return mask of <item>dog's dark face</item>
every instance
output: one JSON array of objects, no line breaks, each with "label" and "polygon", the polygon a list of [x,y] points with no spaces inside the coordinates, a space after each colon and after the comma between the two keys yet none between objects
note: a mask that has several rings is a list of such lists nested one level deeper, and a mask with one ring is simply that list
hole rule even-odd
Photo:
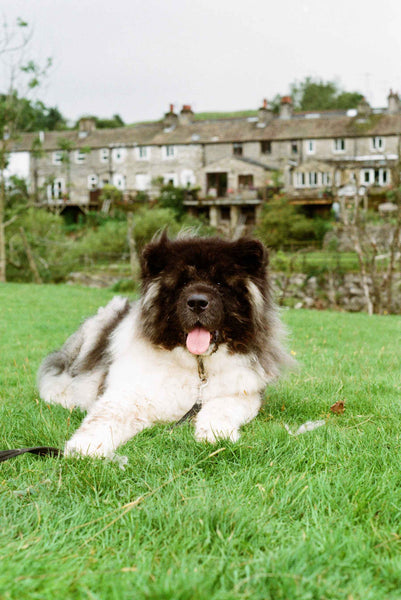
[{"label": "dog's dark face", "polygon": [[266,308],[268,301],[266,274],[267,254],[262,244],[255,240],[246,239],[230,242],[215,238],[190,238],[172,241],[163,235],[160,240],[145,247],[142,259],[142,271],[143,293],[142,303],[143,331],[150,341],[167,349],[185,345],[192,354],[209,354],[221,343],[226,343],[232,351],[247,352],[251,350],[257,336],[257,330],[262,319],[261,314]]}]

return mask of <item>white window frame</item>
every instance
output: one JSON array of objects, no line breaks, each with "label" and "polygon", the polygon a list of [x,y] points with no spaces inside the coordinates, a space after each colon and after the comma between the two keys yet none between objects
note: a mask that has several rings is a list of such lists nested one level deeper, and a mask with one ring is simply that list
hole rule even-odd
[{"label": "white window frame", "polygon": [[341,153],[345,152],[346,148],[346,142],[345,138],[334,138],[333,143],[333,152],[336,153]]},{"label": "white window frame", "polygon": [[52,154],[52,164],[55,165],[59,166],[62,165],[63,161],[63,151],[59,150],[60,151],[54,151]]},{"label": "white window frame", "polygon": [[376,152],[381,151],[383,151],[385,146],[385,142],[384,137],[380,136],[373,136],[371,139],[371,150]]},{"label": "white window frame", "polygon": [[307,155],[312,155],[316,153],[316,140],[312,139],[310,139],[305,141],[305,151]]},{"label": "white window frame", "polygon": [[381,184],[379,185],[385,186],[389,185],[391,181],[390,169],[383,168],[381,169],[380,170],[380,178]]},{"label": "white window frame", "polygon": [[306,187],[306,173],[301,171],[299,171],[294,174],[295,175],[294,182],[294,187],[298,188],[302,188]]},{"label": "white window frame", "polygon": [[360,170],[360,184],[363,185],[372,185],[374,182],[374,169],[370,169],[366,168]]},{"label": "white window frame", "polygon": [[114,173],[112,178],[113,184],[115,187],[121,191],[124,191],[126,188],[126,178],[124,174],[118,173]]},{"label": "white window frame", "polygon": [[66,191],[65,182],[64,178],[58,177],[60,178],[55,178],[53,182],[47,186],[47,197],[49,201],[56,200],[61,200]]},{"label": "white window frame", "polygon": [[174,187],[178,187],[179,183],[179,178],[177,173],[173,172],[169,173],[167,173],[163,174],[163,179],[164,185],[167,185],[172,179],[173,185]]},{"label": "white window frame", "polygon": [[360,170],[360,184],[365,186],[368,185],[375,185],[380,187],[384,187],[390,184],[391,178],[389,169],[385,168],[365,168]]},{"label": "white window frame", "polygon": [[98,189],[99,185],[99,178],[97,174],[92,174],[87,176],[87,185],[89,190],[94,190]]},{"label": "white window frame", "polygon": [[196,184],[196,177],[194,171],[191,169],[183,169],[180,174],[180,178],[181,186],[183,187],[192,186]]},{"label": "white window frame", "polygon": [[319,173],[316,171],[312,171],[308,172],[308,183],[309,187],[318,187],[319,183]]},{"label": "white window frame", "polygon": [[150,146],[149,146],[142,145],[135,148],[135,156],[137,160],[148,161],[150,160],[151,156],[151,150]]},{"label": "white window frame", "polygon": [[166,146],[162,146],[162,159],[165,160],[171,160],[175,158],[176,158],[177,153],[176,148],[176,146],[172,145],[164,145]]},{"label": "white window frame", "polygon": [[102,148],[99,150],[100,162],[103,163],[108,163],[109,161],[110,153],[110,149],[108,148]]},{"label": "white window frame", "polygon": [[138,191],[145,191],[150,189],[151,187],[151,177],[149,173],[137,173],[135,176],[135,189]]},{"label": "white window frame", "polygon": [[79,149],[74,152],[74,159],[76,164],[81,164],[85,163],[86,157],[86,153]]},{"label": "white window frame", "polygon": [[126,157],[126,148],[124,147],[117,147],[112,149],[112,162],[120,164],[124,162]]},{"label": "white window frame", "polygon": [[324,186],[331,186],[332,184],[332,177],[330,172],[322,172],[321,175],[321,184]]}]

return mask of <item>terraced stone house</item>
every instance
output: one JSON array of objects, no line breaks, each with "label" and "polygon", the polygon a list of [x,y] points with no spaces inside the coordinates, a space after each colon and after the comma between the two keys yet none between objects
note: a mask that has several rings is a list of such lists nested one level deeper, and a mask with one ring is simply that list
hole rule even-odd
[{"label": "terraced stone house", "polygon": [[292,203],[301,204],[313,212],[329,210],[335,198],[351,197],[358,193],[371,203],[382,201],[392,184],[393,169],[397,168],[401,133],[401,103],[397,94],[390,91],[387,108],[373,110],[365,100],[355,110],[297,113],[293,111],[291,97],[282,97],[279,115],[273,115],[266,101],[251,118],[197,119],[190,106],[185,105],[177,115],[173,105],[160,121],[113,129],[96,129],[93,119],[81,119],[78,130],[22,135],[12,149],[9,170],[27,177],[32,191],[40,203],[58,211],[85,211],[91,208],[99,208],[99,193],[105,184],[112,184],[122,191],[126,200],[133,201],[140,191],[152,197],[158,192],[155,183],[158,179],[188,188],[186,207],[194,214],[207,213],[213,225],[235,226],[239,222],[251,224],[257,220],[260,209],[280,184]]}]

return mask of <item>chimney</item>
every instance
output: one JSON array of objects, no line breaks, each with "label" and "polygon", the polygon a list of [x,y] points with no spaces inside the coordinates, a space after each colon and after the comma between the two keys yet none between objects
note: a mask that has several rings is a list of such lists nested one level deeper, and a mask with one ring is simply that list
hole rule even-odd
[{"label": "chimney", "polygon": [[369,117],[372,113],[372,111],[371,107],[367,101],[366,98],[363,97],[359,103],[357,107],[357,110],[358,116],[365,118]]},{"label": "chimney", "polygon": [[388,97],[388,104],[387,113],[390,114],[397,114],[401,112],[401,106],[400,99],[397,93],[393,92],[394,91],[390,89],[390,91]]},{"label": "chimney", "polygon": [[292,101],[290,96],[284,96],[281,98],[279,115],[280,119],[286,120],[292,118]]},{"label": "chimney", "polygon": [[263,127],[269,123],[273,118],[273,111],[268,105],[267,99],[264,99],[263,102],[262,106],[258,109],[258,124],[256,124],[260,127]]},{"label": "chimney", "polygon": [[96,123],[94,118],[92,117],[83,117],[79,120],[78,127],[78,133],[79,137],[85,137],[91,133],[96,130]]},{"label": "chimney", "polygon": [[177,124],[178,118],[175,112],[174,111],[174,105],[170,103],[169,112],[165,113],[163,122],[165,130],[166,129],[171,129],[175,128]]},{"label": "chimney", "polygon": [[181,125],[189,125],[191,124],[193,120],[194,114],[190,105],[183,105],[182,109],[178,117],[180,126]]}]

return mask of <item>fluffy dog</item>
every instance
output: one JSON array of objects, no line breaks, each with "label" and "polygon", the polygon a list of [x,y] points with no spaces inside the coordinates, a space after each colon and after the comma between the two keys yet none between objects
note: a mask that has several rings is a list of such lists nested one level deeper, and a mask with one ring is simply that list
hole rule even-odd
[{"label": "fluffy dog", "polygon": [[66,445],[66,453],[112,457],[115,449],[145,428],[159,422],[172,422],[180,419],[197,403],[200,409],[195,421],[195,439],[213,442],[220,438],[239,439],[241,426],[253,419],[259,411],[265,386],[279,375],[283,367],[292,361],[282,345],[282,327],[271,299],[267,271],[267,252],[259,241],[244,238],[232,242],[214,238],[183,238],[172,241],[165,234],[145,247],[142,258],[142,295],[137,302],[132,303],[121,297],[116,297],[89,319],[69,338],[61,349],[51,354],[43,362],[38,373],[38,384],[41,397],[47,403],[58,403],[67,408],[78,407],[89,412],[80,427]]}]

